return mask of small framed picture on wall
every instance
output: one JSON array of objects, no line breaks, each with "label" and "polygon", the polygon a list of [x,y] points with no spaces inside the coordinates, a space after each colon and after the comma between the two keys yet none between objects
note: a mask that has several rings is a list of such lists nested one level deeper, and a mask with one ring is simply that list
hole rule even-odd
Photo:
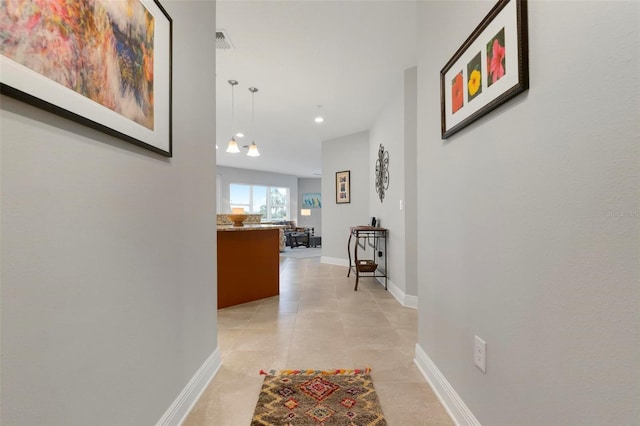
[{"label": "small framed picture on wall", "polygon": [[336,172],[336,204],[350,203],[350,171],[343,171],[339,172]]}]

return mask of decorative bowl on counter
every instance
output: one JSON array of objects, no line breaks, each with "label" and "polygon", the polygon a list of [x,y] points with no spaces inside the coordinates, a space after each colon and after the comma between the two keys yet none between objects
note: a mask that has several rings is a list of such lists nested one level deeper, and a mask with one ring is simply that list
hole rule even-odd
[{"label": "decorative bowl on counter", "polygon": [[233,222],[233,226],[236,227],[240,227],[244,226],[243,223],[249,216],[248,214],[227,214],[227,218],[231,221]]}]

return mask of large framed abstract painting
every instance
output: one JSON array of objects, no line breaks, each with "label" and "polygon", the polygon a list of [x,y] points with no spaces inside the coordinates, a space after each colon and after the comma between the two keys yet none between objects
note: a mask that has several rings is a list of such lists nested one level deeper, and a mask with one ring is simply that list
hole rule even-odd
[{"label": "large framed abstract painting", "polygon": [[0,0],[0,74],[1,92],[166,156],[172,156],[172,94],[172,19],[157,0]]},{"label": "large framed abstract painting", "polygon": [[445,139],[529,88],[527,6],[527,0],[500,0],[476,28],[440,72],[441,104],[441,137]]}]

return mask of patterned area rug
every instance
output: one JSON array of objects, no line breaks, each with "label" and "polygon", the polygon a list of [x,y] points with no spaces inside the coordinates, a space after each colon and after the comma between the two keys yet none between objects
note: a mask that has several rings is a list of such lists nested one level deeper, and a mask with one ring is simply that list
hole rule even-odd
[{"label": "patterned area rug", "polygon": [[370,375],[370,369],[363,370],[330,370],[326,371],[310,370],[289,370],[261,372],[266,375],[252,420],[252,426],[360,426],[387,426]]}]

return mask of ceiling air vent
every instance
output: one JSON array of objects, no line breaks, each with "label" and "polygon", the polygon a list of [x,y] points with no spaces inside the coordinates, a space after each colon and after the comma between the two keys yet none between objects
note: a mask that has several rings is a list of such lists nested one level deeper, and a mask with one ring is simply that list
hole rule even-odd
[{"label": "ceiling air vent", "polygon": [[233,46],[228,36],[225,31],[226,30],[217,30],[216,33],[216,49],[233,49]]}]

